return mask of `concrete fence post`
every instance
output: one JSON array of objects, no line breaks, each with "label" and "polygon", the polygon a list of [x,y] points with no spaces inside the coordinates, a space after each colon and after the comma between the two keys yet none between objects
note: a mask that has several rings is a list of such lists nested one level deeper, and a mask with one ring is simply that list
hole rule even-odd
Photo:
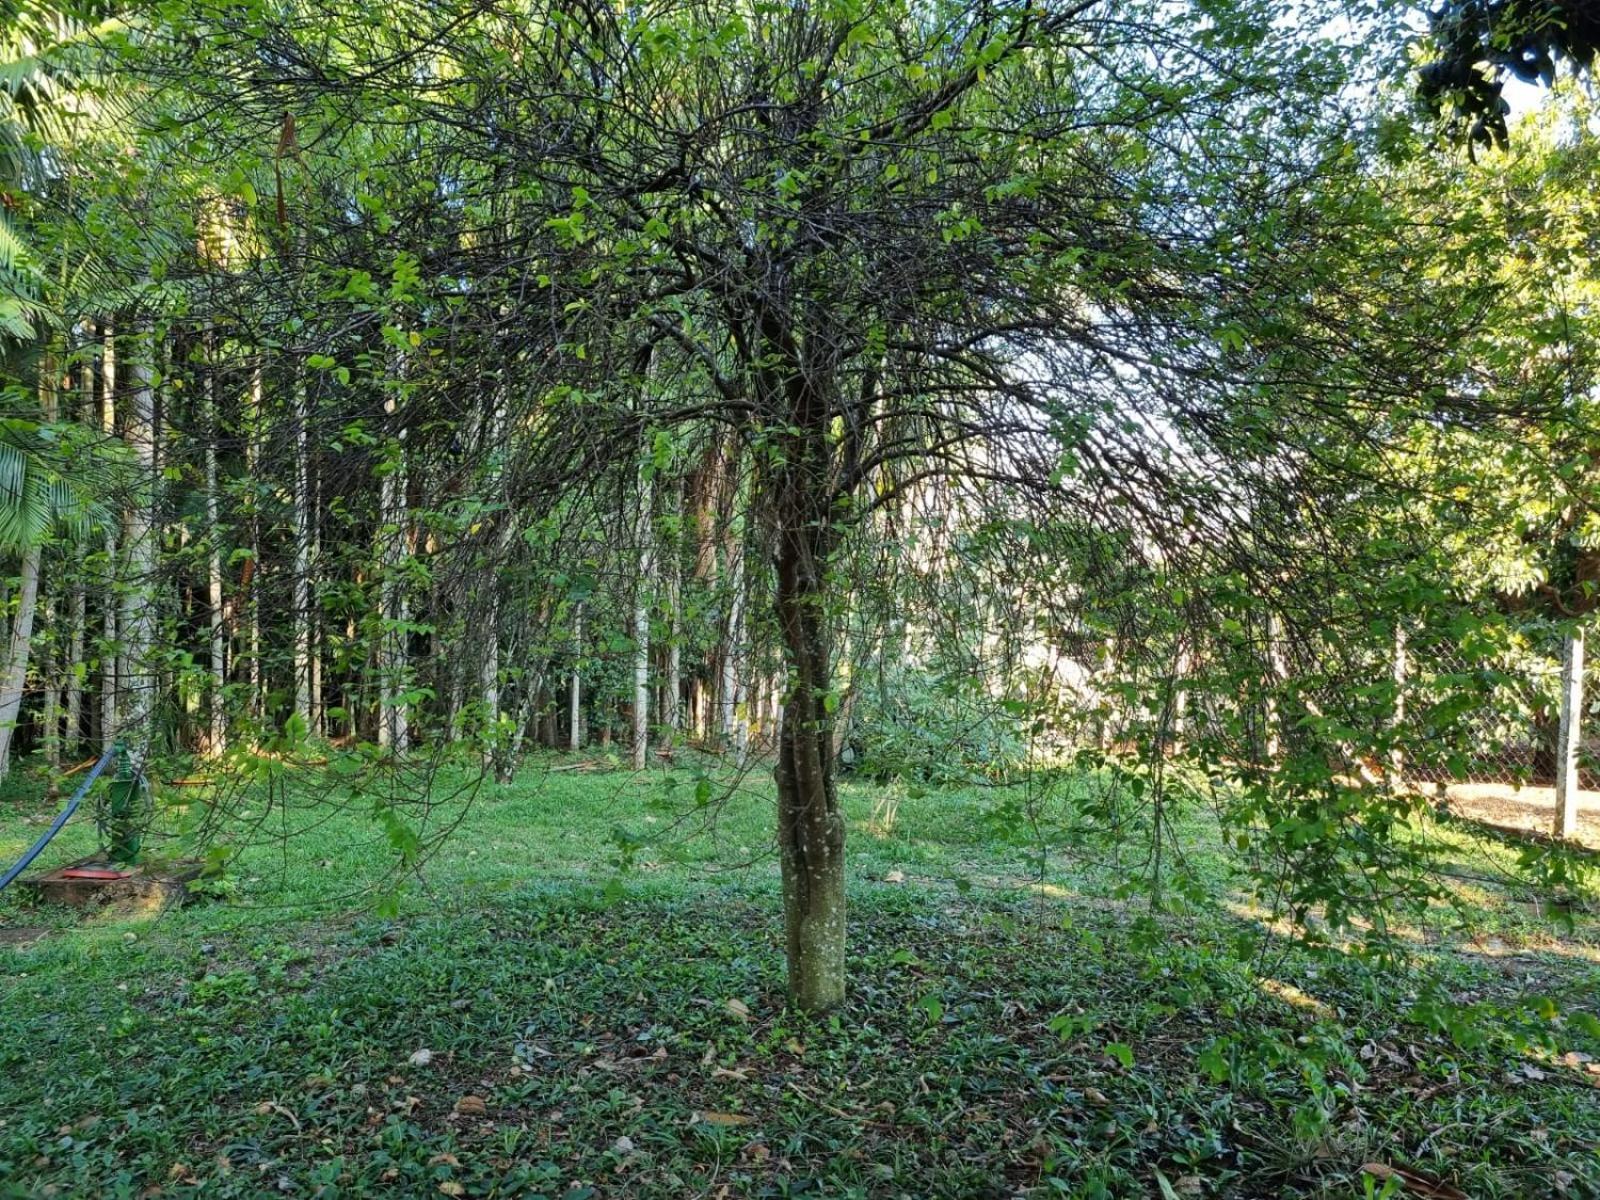
[{"label": "concrete fence post", "polygon": [[1559,837],[1570,838],[1576,834],[1579,791],[1579,752],[1582,740],[1583,713],[1584,633],[1581,628],[1572,631],[1565,640],[1560,679],[1560,710],[1556,759],[1555,801],[1556,813],[1554,833]]}]

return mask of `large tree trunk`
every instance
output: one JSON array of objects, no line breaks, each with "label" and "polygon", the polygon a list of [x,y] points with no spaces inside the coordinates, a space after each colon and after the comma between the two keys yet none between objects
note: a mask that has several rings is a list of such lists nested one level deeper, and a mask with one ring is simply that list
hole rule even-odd
[{"label": "large tree trunk", "polygon": [[776,608],[789,676],[775,775],[778,795],[779,845],[784,904],[789,998],[805,1011],[823,1010],[843,1002],[845,985],[845,829],[835,785],[829,710],[831,667],[826,625],[824,583],[830,544],[829,479],[826,411],[805,383],[795,385],[793,432],[787,439],[774,497]]},{"label": "large tree trunk", "polygon": [[32,545],[25,552],[22,562],[17,614],[11,628],[10,642],[3,677],[0,681],[0,778],[9,771],[11,747],[24,693],[37,599],[42,551],[40,545]]}]

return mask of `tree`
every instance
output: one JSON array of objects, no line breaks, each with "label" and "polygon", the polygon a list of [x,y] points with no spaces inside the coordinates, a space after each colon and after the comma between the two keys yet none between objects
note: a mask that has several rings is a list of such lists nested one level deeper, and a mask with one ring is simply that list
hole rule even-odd
[{"label": "tree", "polygon": [[1419,73],[1419,94],[1434,112],[1464,125],[1472,142],[1505,146],[1510,108],[1501,95],[1507,74],[1527,83],[1553,84],[1558,63],[1568,62],[1576,73],[1591,69],[1600,53],[1600,12],[1584,0],[1449,0],[1430,14],[1432,56]]},{"label": "tree", "polygon": [[[398,103],[449,141],[451,160],[503,162],[550,214],[514,255],[477,262],[476,278],[519,289],[533,260],[554,321],[544,418],[586,436],[536,442],[540,474],[570,489],[596,469],[626,470],[642,434],[709,419],[743,442],[787,679],[776,769],[790,995],[804,1009],[833,1006],[844,994],[844,829],[836,789],[832,726],[839,704],[832,643],[850,529],[927,481],[1102,519],[1108,494],[1145,535],[1178,554],[1170,522],[1220,516],[1241,501],[1207,469],[1174,456],[1150,427],[1180,430],[1199,454],[1263,462],[1262,475],[1239,486],[1283,490],[1271,464],[1327,452],[1323,398],[1332,387],[1382,405],[1427,385],[1407,351],[1428,303],[1353,337],[1328,306],[1335,288],[1306,299],[1303,282],[1349,278],[1350,220],[1379,215],[1353,182],[1329,188],[1353,145],[1326,107],[1337,90],[1270,35],[1267,15],[1249,8],[1173,21],[1143,13],[1106,26],[1095,7],[900,10],[876,5],[760,12],[708,2],[663,15],[619,15],[597,5],[524,22],[493,10],[438,34],[440,73],[425,89],[394,76],[372,80],[367,103]],[[650,346],[694,386],[667,390],[633,367]],[[1269,454],[1257,399],[1268,378],[1278,452]],[[1236,69],[1218,74],[1202,49],[1220,43],[1240,53]],[[296,81],[300,96],[353,87],[310,72]],[[1331,421],[1362,427],[1361,408],[1346,399]],[[1146,52],[1157,41],[1177,48],[1157,70]],[[1259,559],[1260,548],[1235,537],[1224,552]],[[604,103],[570,83],[606,79]]]},{"label": "tree", "polygon": [[[1386,168],[1371,74],[1356,47],[1286,28],[1272,5],[755,4],[710,0],[656,10],[484,2],[464,12],[406,3],[367,19],[320,0],[242,6],[197,0],[170,8],[121,48],[147,102],[139,152],[95,200],[124,282],[166,281],[165,327],[178,342],[221,330],[251,361],[179,355],[163,402],[214,393],[238,411],[202,418],[177,473],[219,479],[205,527],[249,530],[233,598],[255,615],[233,663],[248,663],[262,742],[317,704],[304,690],[313,628],[346,627],[327,664],[353,733],[379,741],[384,771],[475,727],[510,767],[523,744],[559,744],[558,683],[571,667],[567,737],[578,743],[584,712],[604,742],[631,707],[636,755],[647,749],[653,660],[675,626],[708,695],[697,720],[737,742],[760,674],[778,663],[782,714],[774,751],[790,994],[802,1008],[825,1009],[844,996],[844,839],[836,757],[861,668],[903,646],[938,701],[988,710],[1000,744],[1057,700],[1021,668],[1022,624],[1122,662],[1096,673],[1095,719],[1125,718],[1157,779],[1179,693],[1197,700],[1188,747],[1242,798],[1231,811],[1248,830],[1384,827],[1390,816],[1342,791],[1329,764],[1356,743],[1343,718],[1388,731],[1379,688],[1333,712],[1325,694],[1369,668],[1373,639],[1392,648],[1394,605],[1421,603],[1388,577],[1425,558],[1396,515],[1416,489],[1393,460],[1430,430],[1489,427],[1533,403],[1487,390],[1473,374],[1488,286],[1455,273]],[[1384,841],[1327,835],[1282,856],[1314,876],[1293,902],[1329,895],[1389,852]],[[204,253],[196,213],[218,203],[238,209],[230,270]],[[214,559],[166,546],[161,567],[209,596]],[[672,470],[692,460],[678,519]],[[658,624],[653,607],[675,591],[681,610]],[[482,695],[483,721],[462,719],[465,694]],[[1278,755],[1241,755],[1276,729]],[[699,544],[669,546],[675,519]],[[174,496],[152,501],[174,528]],[[417,840],[386,826],[404,855]]]},{"label": "tree", "polygon": [[0,685],[0,777],[10,766],[11,747],[27,679],[44,544],[59,527],[80,535],[104,516],[84,468],[87,448],[72,429],[9,417],[0,419],[0,550],[22,554],[18,601]]}]

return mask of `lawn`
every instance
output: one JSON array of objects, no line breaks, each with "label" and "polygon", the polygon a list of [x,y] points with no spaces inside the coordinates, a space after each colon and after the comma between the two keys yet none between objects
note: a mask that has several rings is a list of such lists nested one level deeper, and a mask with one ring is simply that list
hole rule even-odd
[{"label": "lawn", "polygon": [[[852,996],[844,1011],[813,1021],[784,1011],[770,787],[759,774],[710,796],[683,767],[636,776],[557,758],[467,803],[446,771],[423,833],[454,826],[419,870],[396,880],[390,841],[366,798],[344,805],[337,776],[235,798],[224,835],[239,851],[217,896],[153,919],[106,913],[85,921],[0,896],[0,926],[47,928],[37,941],[0,950],[0,1193],[33,1196],[1009,1197],[1014,1196],[1600,1196],[1599,939],[1591,913],[1552,926],[1539,896],[1496,883],[1510,853],[1454,836],[1467,923],[1441,912],[1404,970],[1241,939],[1254,927],[1245,907],[1155,915],[1121,888],[1143,857],[1075,856],[1062,805],[999,791],[932,792],[851,784],[844,795],[851,822]],[[56,802],[15,789],[0,816],[0,854],[8,863],[37,833]],[[1185,848],[1205,878],[1226,880],[1212,830],[1198,814],[1181,826]],[[50,861],[93,848],[93,825],[79,821]],[[1456,1014],[1473,1004],[1494,1017],[1463,1025]]]}]

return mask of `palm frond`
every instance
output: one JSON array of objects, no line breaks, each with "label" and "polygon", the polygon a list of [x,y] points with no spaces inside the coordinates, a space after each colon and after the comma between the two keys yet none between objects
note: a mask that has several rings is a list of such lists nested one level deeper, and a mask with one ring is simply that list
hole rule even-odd
[{"label": "palm frond", "polygon": [[28,248],[21,236],[15,229],[7,215],[0,211],[0,270],[14,270],[28,259]]},{"label": "palm frond", "polygon": [[58,528],[78,535],[103,524],[109,518],[95,492],[99,464],[63,446],[62,432],[73,428],[49,426],[18,417],[0,417],[0,549],[15,550],[38,544]]}]

